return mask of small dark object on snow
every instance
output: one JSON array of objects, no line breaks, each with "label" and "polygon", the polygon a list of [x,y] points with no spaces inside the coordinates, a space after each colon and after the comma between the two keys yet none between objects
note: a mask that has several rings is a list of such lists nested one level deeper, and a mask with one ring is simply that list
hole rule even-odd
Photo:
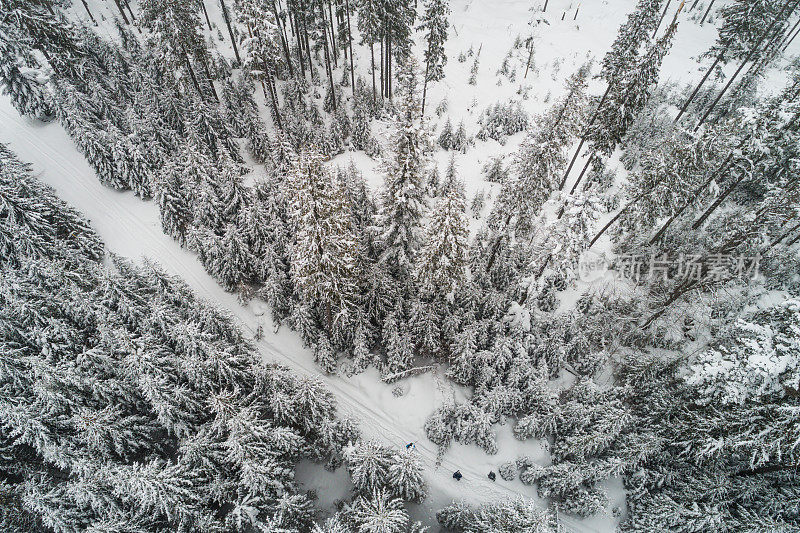
[{"label": "small dark object on snow", "polygon": [[494,482],[496,479],[496,474],[492,471],[490,471],[489,475],[488,473],[488,478],[492,481]]},{"label": "small dark object on snow", "polygon": [[458,481],[463,477],[459,470],[453,473],[453,478],[457,480]]},{"label": "small dark object on snow", "polygon": [[414,447],[414,443],[413,442],[406,444],[406,449],[410,449],[410,448]]}]

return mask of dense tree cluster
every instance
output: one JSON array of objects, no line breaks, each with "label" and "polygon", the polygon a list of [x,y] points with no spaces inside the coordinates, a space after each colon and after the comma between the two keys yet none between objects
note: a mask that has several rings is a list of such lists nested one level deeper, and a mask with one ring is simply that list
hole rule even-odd
[{"label": "dense tree cluster", "polygon": [[[517,100],[495,103],[480,113],[475,140],[448,115],[435,131],[424,113],[428,84],[443,79],[449,8],[444,0],[241,1],[221,5],[239,72],[204,39],[203,2],[143,0],[138,7],[141,36],[120,23],[118,39],[108,41],[68,21],[50,1],[0,0],[0,83],[19,113],[59,120],[105,185],[155,199],[163,231],[191,250],[224,288],[267,301],[275,322],[297,330],[324,372],[358,372],[375,365],[388,382],[433,361],[471,393],[466,400],[438,405],[423,428],[441,452],[454,441],[498,453],[497,426],[510,422],[515,438],[547,441],[550,460],[546,466],[524,456],[499,468],[501,480],[519,479],[562,512],[584,517],[608,508],[603,481],[620,477],[628,493],[623,530],[787,530],[798,527],[798,299],[800,69],[789,68],[786,89],[765,97],[752,90],[766,67],[778,58],[793,9],[787,1],[733,1],[720,9],[719,39],[706,54],[716,60],[688,99],[658,77],[676,34],[678,16],[662,26],[670,2],[639,0],[597,68],[589,61],[568,77],[561,97],[535,117]],[[0,340],[6,348],[0,356],[0,489],[13,512],[0,511],[1,524],[24,530],[309,530],[317,516],[293,478],[293,466],[303,458],[347,467],[355,490],[316,531],[417,532],[404,504],[423,501],[427,493],[419,455],[360,440],[351,423],[335,419],[333,398],[316,381],[297,378],[281,367],[263,367],[229,319],[198,301],[184,285],[153,267],[138,268],[115,258],[110,272],[101,267],[102,245],[83,219],[30,176],[30,169],[3,147],[0,151]],[[557,527],[554,515],[520,499],[473,508],[458,502],[438,512],[438,522],[451,531],[551,531]],[[459,158],[477,143],[492,147],[516,135],[520,145],[511,156],[493,154],[483,169],[496,194],[475,193],[470,207],[479,227],[471,238]],[[383,183],[373,192],[354,163],[336,168],[327,159],[352,148],[379,159]],[[582,278],[585,253],[601,242],[620,278],[604,284]],[[700,89],[719,63],[740,64],[721,91]],[[354,73],[353,38],[371,58],[366,80]],[[432,156],[437,146],[451,155],[441,176]],[[421,64],[412,53],[415,23],[424,42]],[[601,97],[588,94],[593,70],[606,86]],[[371,127],[380,117],[389,141],[382,146]],[[245,159],[264,165],[251,175]],[[477,84],[480,47],[471,74]]]},{"label": "dense tree cluster", "polygon": [[0,168],[4,273],[0,286],[0,386],[4,392],[0,404],[0,480],[4,501],[0,519],[4,531],[60,531],[99,530],[152,531],[187,529],[198,531],[245,530],[269,527],[306,531],[316,518],[312,500],[298,488],[292,468],[301,460],[341,462],[344,446],[359,435],[352,423],[335,419],[335,401],[317,380],[296,377],[284,367],[263,365],[230,318],[196,298],[184,283],[149,264],[140,268],[115,257],[111,272],[98,263],[103,247],[85,220],[30,176],[30,170],[2,146]]}]

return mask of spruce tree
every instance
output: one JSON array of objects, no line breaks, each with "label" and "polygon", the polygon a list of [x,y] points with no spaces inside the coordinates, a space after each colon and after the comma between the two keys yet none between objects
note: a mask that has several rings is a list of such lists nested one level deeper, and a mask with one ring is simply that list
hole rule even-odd
[{"label": "spruce tree", "polygon": [[419,112],[419,101],[417,95],[417,78],[416,61],[411,56],[400,73],[402,93],[401,109],[394,123],[391,138],[392,153],[384,160],[384,185],[380,216],[381,235],[380,240],[382,249],[380,261],[390,269],[397,280],[402,284],[406,284],[413,268],[414,257],[419,247],[420,224],[425,212],[425,174],[428,161],[427,152],[429,148],[428,132]]},{"label": "spruce tree", "polygon": [[356,306],[357,288],[357,240],[352,228],[349,209],[344,191],[332,178],[329,172],[322,165],[321,155],[312,151],[303,153],[295,164],[290,178],[291,194],[291,215],[296,231],[296,239],[292,247],[293,260],[291,270],[292,276],[305,305],[317,310],[321,321],[329,331],[339,328],[345,329]]},{"label": "spruce tree", "polygon": [[446,189],[443,196],[437,203],[432,212],[424,242],[417,258],[415,275],[416,283],[422,295],[437,302],[453,302],[455,289],[466,281],[466,268],[468,245],[468,225],[465,210],[465,201],[462,184],[458,183]]},{"label": "spruce tree", "polygon": [[424,31],[427,45],[424,53],[425,69],[421,107],[421,113],[424,113],[428,82],[440,81],[444,76],[444,69],[447,59],[444,49],[444,44],[447,38],[449,24],[448,17],[450,13],[448,0],[428,0],[425,5],[425,10],[417,29]]}]

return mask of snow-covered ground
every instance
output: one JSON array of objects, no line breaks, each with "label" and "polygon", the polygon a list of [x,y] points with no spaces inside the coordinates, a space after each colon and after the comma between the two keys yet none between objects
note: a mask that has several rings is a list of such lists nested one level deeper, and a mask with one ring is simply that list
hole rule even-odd
[{"label": "snow-covered ground", "polygon": [[[59,124],[45,124],[18,116],[6,97],[0,98],[0,142],[5,142],[66,200],[88,216],[112,253],[135,259],[150,258],[184,279],[199,295],[229,311],[251,336],[263,324],[264,338],[256,344],[265,360],[283,363],[296,371],[320,377],[338,399],[341,414],[356,418],[365,436],[398,447],[414,442],[425,463],[431,496],[422,504],[411,507],[414,517],[432,525],[435,511],[456,498],[479,504],[517,494],[536,499],[535,489],[518,482],[488,481],[487,473],[524,454],[548,463],[548,454],[539,441],[520,442],[512,437],[510,424],[498,427],[498,454],[491,457],[477,447],[454,444],[437,467],[437,449],[424,437],[423,424],[428,415],[440,404],[463,399],[468,392],[447,381],[441,373],[426,374],[399,382],[405,393],[398,398],[391,392],[397,385],[383,385],[374,369],[353,378],[322,376],[298,336],[284,327],[276,333],[264,304],[255,301],[243,306],[235,295],[226,292],[206,273],[196,257],[162,233],[156,205],[126,193],[104,188]],[[446,78],[429,86],[427,110],[434,126],[441,126],[448,115],[454,127],[463,119],[469,135],[476,134],[479,115],[489,104],[516,99],[529,87],[523,106],[532,114],[541,112],[561,94],[564,79],[588,59],[599,60],[612,42],[618,28],[635,4],[635,0],[549,0],[547,13],[539,13],[545,0],[453,0]],[[696,22],[708,4],[705,0],[690,14],[686,5],[673,48],[664,63],[661,79],[690,83],[704,74],[694,58],[712,43],[716,35],[711,23],[700,27]],[[490,156],[513,153],[524,134],[517,134],[503,146],[494,141],[480,141],[456,159],[460,177],[465,181],[469,199],[477,190],[496,191],[497,185],[485,183],[480,169]],[[329,506],[349,490],[347,474],[342,470],[329,474],[316,465],[302,464],[298,475],[308,488],[316,488],[322,505]],[[568,531],[608,531],[616,525],[610,509],[625,503],[620,483],[612,481],[609,487],[612,501],[606,512],[584,521],[560,517]],[[518,36],[523,39],[534,35],[534,59],[527,77],[523,79],[527,54],[524,49],[516,50],[510,66],[517,69],[516,81],[495,74]],[[345,164],[352,158],[374,188],[382,182],[375,162],[360,152],[336,157],[331,164]],[[481,54],[476,86],[466,84],[474,58],[459,63],[457,55],[470,49]],[[110,31],[111,3],[88,2],[96,17],[106,16],[100,25],[101,34]],[[363,76],[367,77],[369,49],[359,48],[355,59]],[[443,175],[450,154],[441,150],[434,157]],[[205,1],[212,20],[221,20],[216,2]],[[680,2],[672,1],[660,31],[670,22]],[[449,109],[439,119],[432,111],[446,98]],[[76,17],[87,18],[80,2],[71,8]],[[458,468],[465,476],[459,483],[450,476]],[[590,88],[598,94],[605,88],[595,80]],[[780,75],[772,76],[767,86],[779,86]],[[541,23],[530,24],[534,16],[540,17]]]}]

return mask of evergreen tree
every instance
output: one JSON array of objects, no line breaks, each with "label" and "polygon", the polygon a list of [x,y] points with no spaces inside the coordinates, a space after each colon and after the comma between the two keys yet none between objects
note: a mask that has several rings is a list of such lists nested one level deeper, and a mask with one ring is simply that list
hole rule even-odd
[{"label": "evergreen tree", "polygon": [[741,60],[747,57],[762,35],[778,16],[783,16],[773,27],[772,33],[768,38],[785,32],[791,10],[785,10],[781,13],[785,3],[778,0],[735,0],[729,4],[723,6],[718,10],[718,14],[722,21],[715,44],[709,49],[706,55],[716,57],[722,54],[722,61]]},{"label": "evergreen tree", "polygon": [[411,56],[400,74],[402,101],[400,113],[395,122],[391,139],[393,153],[383,161],[385,177],[380,217],[382,251],[380,261],[390,269],[397,280],[404,284],[408,281],[419,244],[419,228],[425,209],[425,175],[429,145],[427,129],[419,114],[419,101],[416,94],[417,86],[416,62]]},{"label": "evergreen tree", "polygon": [[30,165],[23,163],[4,145],[0,143],[0,210],[0,267],[17,267],[24,258],[34,258],[50,257],[59,245],[75,250],[92,259],[99,259],[103,253],[102,243],[84,218],[72,208],[57,198],[52,190],[34,179]]},{"label": "evergreen tree", "polygon": [[463,119],[459,124],[452,138],[450,149],[465,152],[468,146],[468,141],[464,124]]},{"label": "evergreen tree", "polygon": [[438,143],[443,149],[448,150],[452,149],[453,139],[453,135],[452,124],[448,115],[442,130],[438,138]]},{"label": "evergreen tree", "polygon": [[438,511],[436,515],[438,521],[445,529],[458,533],[477,533],[485,531],[491,531],[499,533],[508,533],[522,531],[533,533],[550,533],[557,530],[555,519],[546,511],[541,509],[532,500],[518,499],[483,505],[478,509],[473,509],[462,502],[456,502]]},{"label": "evergreen tree", "polygon": [[468,244],[468,232],[463,185],[459,184],[453,187],[448,187],[432,212],[425,240],[417,258],[415,278],[421,294],[437,302],[452,302],[457,287],[466,281],[466,267]]},{"label": "evergreen tree", "polygon": [[444,69],[447,59],[444,49],[444,44],[447,38],[449,24],[448,17],[450,13],[448,0],[428,0],[425,5],[425,10],[417,29],[424,31],[427,45],[424,53],[425,67],[425,75],[423,83],[423,93],[420,113],[424,113],[428,82],[440,81],[444,76]]},{"label": "evergreen tree", "polygon": [[187,190],[184,180],[184,166],[179,160],[170,159],[160,173],[155,186],[155,196],[159,207],[162,229],[166,234],[176,239],[181,243],[185,243],[187,231],[194,218],[191,200],[191,190]]},{"label": "evergreen tree", "polygon": [[345,329],[353,312],[357,294],[357,240],[352,228],[349,210],[344,192],[322,165],[322,158],[318,153],[304,152],[293,168],[291,178],[291,212],[296,231],[296,240],[293,246],[292,276],[304,301],[319,310],[321,319],[330,332],[336,328]]},{"label": "evergreen tree", "polygon": [[613,84],[618,76],[627,74],[633,71],[639,56],[640,50],[644,44],[648,44],[652,34],[659,22],[662,0],[638,0],[636,7],[627,17],[626,21],[620,28],[613,44],[602,60],[600,74],[609,85]]},{"label": "evergreen tree", "polygon": [[[52,114],[52,110],[47,91],[45,86],[47,79],[42,70],[27,65],[37,65],[33,57],[22,48],[17,40],[8,38],[0,39],[0,86],[2,86],[2,94],[9,96],[14,107],[21,114],[25,114],[40,118],[46,118]],[[8,31],[3,25],[1,31]]]},{"label": "evergreen tree", "polygon": [[409,501],[420,502],[425,499],[427,488],[424,480],[422,476],[423,466],[417,451],[413,449],[408,449],[395,453],[388,468],[387,477],[387,484],[390,488],[392,492],[405,501]]},{"label": "evergreen tree", "polygon": [[[201,24],[197,10],[190,0],[143,0],[140,5],[141,10],[139,22],[155,36],[161,51],[172,68],[188,76],[198,96],[203,97],[203,93],[198,77],[192,64],[192,58],[206,65],[206,71],[209,54],[201,31]],[[211,90],[216,94],[214,89],[212,83]]]},{"label": "evergreen tree", "polygon": [[261,0],[240,0],[237,4],[237,9],[242,21],[247,28],[249,37],[242,44],[246,55],[243,68],[251,78],[259,81],[262,87],[265,98],[271,102],[277,127],[282,130],[275,80],[278,65],[282,58],[281,53],[280,36],[276,35],[277,22],[273,11],[275,7]]},{"label": "evergreen tree", "polygon": [[392,463],[392,454],[390,450],[373,441],[360,441],[345,449],[345,459],[355,490],[364,495],[371,495],[374,491],[382,489],[387,483],[387,477],[389,473],[389,468]]}]

